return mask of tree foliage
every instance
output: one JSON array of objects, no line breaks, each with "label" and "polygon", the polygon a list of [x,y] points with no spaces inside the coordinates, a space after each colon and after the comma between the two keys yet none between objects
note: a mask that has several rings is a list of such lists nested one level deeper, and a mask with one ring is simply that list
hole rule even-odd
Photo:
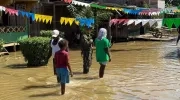
[{"label": "tree foliage", "polygon": [[171,6],[179,6],[180,4],[180,0],[165,0],[166,4],[166,5]]},{"label": "tree foliage", "polygon": [[[68,5],[70,6],[67,6],[68,10],[69,10],[73,17],[88,18],[95,18],[95,22],[97,22],[94,24],[99,25],[102,21],[107,20],[108,20],[111,15],[112,17],[113,13],[112,12],[105,10],[94,10],[93,8],[89,7],[76,7],[72,5]],[[95,15],[97,16],[94,16]]]}]

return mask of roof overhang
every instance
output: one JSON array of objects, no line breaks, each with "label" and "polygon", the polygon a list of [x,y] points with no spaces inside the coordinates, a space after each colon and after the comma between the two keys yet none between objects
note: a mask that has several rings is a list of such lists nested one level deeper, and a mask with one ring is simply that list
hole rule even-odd
[{"label": "roof overhang", "polygon": [[15,3],[18,4],[26,4],[26,10],[31,10],[33,6],[37,4],[39,0],[15,0]]},{"label": "roof overhang", "polygon": [[26,4],[26,10],[30,10],[34,5],[38,3],[39,0],[0,0],[0,6],[6,6],[10,5],[14,3],[19,4]]}]

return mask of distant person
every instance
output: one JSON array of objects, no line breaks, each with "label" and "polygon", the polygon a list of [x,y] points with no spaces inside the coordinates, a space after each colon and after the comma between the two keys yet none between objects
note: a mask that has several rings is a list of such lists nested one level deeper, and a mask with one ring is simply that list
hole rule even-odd
[{"label": "distant person", "polygon": [[[63,39],[59,37],[59,31],[57,30],[53,30],[52,33],[52,38],[50,42],[51,50],[51,54],[53,57],[53,65],[54,75],[56,75],[55,64],[55,63],[54,60],[55,62],[54,56],[56,52],[60,50],[59,45],[58,47],[58,42],[62,40]],[[57,81],[59,84],[59,79],[57,76]]]},{"label": "distant person", "polygon": [[144,29],[144,27],[141,22],[140,31],[140,35],[144,35],[145,34]]},{"label": "distant person", "polygon": [[177,42],[176,40],[176,44],[177,46],[180,39],[180,25],[177,29],[178,35]]},{"label": "distant person", "polygon": [[76,33],[77,44],[81,43],[80,42],[80,33]]},{"label": "distant person", "polygon": [[65,84],[68,83],[69,83],[69,71],[72,78],[73,76],[73,75],[70,64],[69,60],[69,56],[67,51],[66,50],[68,46],[68,44],[67,40],[63,39],[64,40],[61,40],[58,44],[61,49],[60,51],[59,49],[59,51],[55,53],[55,61],[56,73],[58,77],[61,84],[61,94],[64,95],[65,93]]},{"label": "distant person", "polygon": [[110,51],[110,47],[111,45],[108,39],[106,38],[107,34],[107,30],[105,28],[101,28],[99,31],[97,38],[95,40],[96,53],[96,57],[97,63],[98,61],[100,65],[99,74],[99,78],[103,78],[104,74],[105,66],[106,68],[107,63],[111,61]]},{"label": "distant person", "polygon": [[88,28],[87,30],[88,31],[84,33],[81,37],[81,44],[80,42],[81,46],[81,55],[83,58],[83,74],[88,74],[89,72],[89,70],[92,64],[92,60],[93,48],[92,49],[93,45],[93,42],[91,34],[92,34],[93,29],[92,28]]}]

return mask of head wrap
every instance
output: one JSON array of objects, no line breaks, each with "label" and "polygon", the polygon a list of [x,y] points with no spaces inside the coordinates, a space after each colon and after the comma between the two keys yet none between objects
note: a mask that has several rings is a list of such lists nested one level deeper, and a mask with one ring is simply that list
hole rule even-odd
[{"label": "head wrap", "polygon": [[104,28],[100,28],[97,38],[101,40],[104,38],[106,38],[107,34],[107,30]]}]

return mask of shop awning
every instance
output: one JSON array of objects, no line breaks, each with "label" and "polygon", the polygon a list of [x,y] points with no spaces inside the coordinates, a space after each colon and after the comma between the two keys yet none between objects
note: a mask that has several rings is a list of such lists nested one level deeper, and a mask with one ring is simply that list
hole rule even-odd
[{"label": "shop awning", "polygon": [[26,10],[30,10],[37,2],[38,4],[38,0],[0,0],[0,6],[7,6],[14,3],[19,4],[26,4]]}]

